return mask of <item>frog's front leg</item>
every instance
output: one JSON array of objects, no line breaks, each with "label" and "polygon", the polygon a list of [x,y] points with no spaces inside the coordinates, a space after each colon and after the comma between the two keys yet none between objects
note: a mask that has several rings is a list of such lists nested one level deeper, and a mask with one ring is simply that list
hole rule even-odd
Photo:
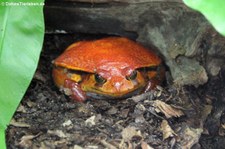
[{"label": "frog's front leg", "polygon": [[159,65],[155,71],[154,70],[150,71],[147,72],[148,81],[146,87],[145,85],[144,93],[145,93],[155,88],[155,87],[163,82],[165,74],[165,67],[162,65],[160,65],[160,67]]},{"label": "frog's front leg", "polygon": [[64,88],[69,89],[70,94],[69,92],[69,94],[71,98],[79,102],[84,102],[87,98],[85,93],[81,88],[80,84],[77,84],[79,83],[73,81],[69,79],[65,79],[64,84]]}]

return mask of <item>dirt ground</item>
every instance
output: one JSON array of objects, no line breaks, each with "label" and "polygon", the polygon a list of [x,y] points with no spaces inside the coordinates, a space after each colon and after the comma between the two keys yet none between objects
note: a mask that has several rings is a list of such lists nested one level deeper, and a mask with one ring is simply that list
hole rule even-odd
[{"label": "dirt ground", "polygon": [[210,78],[208,83],[203,86],[196,88],[192,86],[178,87],[172,86],[168,78],[163,85],[148,93],[121,100],[96,100],[90,99],[84,103],[79,103],[70,99],[59,91],[55,86],[52,80],[51,75],[52,66],[51,61],[55,58],[71,43],[78,40],[99,38],[104,36],[78,34],[74,35],[66,34],[46,34],[43,49],[37,71],[30,85],[7,130],[7,149],[29,148],[36,149],[40,148],[59,149],[73,149],[86,148],[91,149],[106,148],[113,149],[120,148],[124,149],[128,148],[157,149],[177,149],[181,148],[206,149],[221,149],[225,148],[225,83],[225,68],[221,70],[220,74],[216,77]]}]

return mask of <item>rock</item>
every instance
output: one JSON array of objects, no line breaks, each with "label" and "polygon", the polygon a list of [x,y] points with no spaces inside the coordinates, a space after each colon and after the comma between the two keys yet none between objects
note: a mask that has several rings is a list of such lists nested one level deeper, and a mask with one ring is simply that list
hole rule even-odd
[{"label": "rock", "polygon": [[170,65],[174,67],[171,67],[172,76],[174,79],[174,83],[179,86],[182,85],[189,85],[191,84],[196,86],[201,85],[207,82],[208,81],[208,77],[206,72],[203,66],[200,65],[196,60],[190,59],[186,57],[179,57],[176,62],[174,61],[172,61],[173,65],[172,64]]},{"label": "rock", "polygon": [[[213,76],[218,74],[221,68],[225,63],[225,39],[219,35],[201,14],[186,7],[181,0],[108,0],[72,0],[73,3],[65,1],[63,5],[52,2],[46,3],[45,12],[46,30],[65,30],[66,32],[73,33],[79,32],[86,33],[103,34],[125,36],[137,41],[141,43],[145,46],[153,49],[162,56],[171,73],[175,83],[180,86],[185,85],[193,85],[197,86],[206,83],[209,75]],[[73,7],[70,6],[74,3]]]}]

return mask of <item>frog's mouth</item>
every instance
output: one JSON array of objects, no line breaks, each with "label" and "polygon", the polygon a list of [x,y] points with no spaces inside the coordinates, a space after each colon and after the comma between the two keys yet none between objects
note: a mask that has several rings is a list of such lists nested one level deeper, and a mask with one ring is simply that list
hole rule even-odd
[{"label": "frog's mouth", "polygon": [[140,91],[143,91],[143,86],[142,88],[138,88],[127,93],[119,93],[121,94],[112,93],[108,94],[110,93],[97,92],[99,93],[87,91],[86,94],[88,98],[101,99],[124,99],[138,94],[142,92]]}]

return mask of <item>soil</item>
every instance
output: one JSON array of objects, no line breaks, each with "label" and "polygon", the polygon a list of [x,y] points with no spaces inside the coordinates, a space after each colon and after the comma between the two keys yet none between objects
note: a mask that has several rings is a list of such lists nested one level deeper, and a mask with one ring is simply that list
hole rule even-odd
[{"label": "soil", "polygon": [[7,130],[7,149],[30,148],[35,149],[40,148],[59,149],[57,148],[70,149],[71,148],[78,149],[82,147],[90,149],[105,148],[140,148],[145,149],[149,148],[162,149],[176,148],[213,149],[220,149],[225,148],[225,113],[225,68],[223,68],[218,76],[210,78],[207,84],[196,88],[192,86],[176,87],[171,85],[169,79],[160,87],[160,86],[148,93],[121,100],[98,100],[90,99],[84,103],[79,103],[74,101],[59,91],[52,81],[51,74],[52,66],[51,61],[55,59],[66,47],[75,41],[86,39],[94,39],[104,37],[104,35],[70,34],[45,34],[44,46],[36,73],[28,89]]}]

